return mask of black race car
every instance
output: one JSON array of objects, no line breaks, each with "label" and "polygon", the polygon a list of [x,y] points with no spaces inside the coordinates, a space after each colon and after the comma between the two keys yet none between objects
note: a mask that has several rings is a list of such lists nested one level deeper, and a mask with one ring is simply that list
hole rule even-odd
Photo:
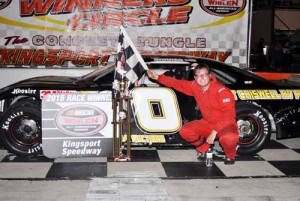
[{"label": "black race car", "polygon": [[[257,76],[250,72],[212,60],[183,57],[145,56],[143,57],[149,68],[161,73],[181,79],[193,80],[192,67],[192,63],[207,63],[211,68],[213,73],[219,81],[231,89],[237,101],[236,107],[237,119],[239,130],[240,140],[238,148],[238,154],[253,154],[262,150],[271,137],[271,133],[276,132],[276,138],[280,139],[299,136],[300,122],[300,87],[298,83],[293,84],[285,81],[274,83]],[[0,120],[1,130],[1,141],[7,150],[18,156],[27,157],[39,155],[43,154],[41,144],[42,140],[41,103],[42,98],[48,93],[64,93],[72,91],[99,91],[112,90],[112,85],[114,78],[114,64],[108,64],[101,67],[93,72],[81,77],[54,76],[40,77],[25,80],[6,87],[0,90],[0,98],[2,107],[2,111]],[[193,98],[185,95],[175,91],[181,114],[182,124],[197,118],[201,118],[201,114]],[[188,146],[189,144],[183,141],[177,133],[170,134],[162,132],[155,132],[150,135],[161,135],[165,140],[163,143],[155,142],[150,145],[154,146],[156,145],[163,146]],[[152,80],[147,79],[146,73],[139,81],[140,86],[150,89],[154,86],[163,87]],[[145,134],[133,120],[132,130],[138,135],[144,135]],[[133,140],[133,144],[140,145],[144,143]]]}]

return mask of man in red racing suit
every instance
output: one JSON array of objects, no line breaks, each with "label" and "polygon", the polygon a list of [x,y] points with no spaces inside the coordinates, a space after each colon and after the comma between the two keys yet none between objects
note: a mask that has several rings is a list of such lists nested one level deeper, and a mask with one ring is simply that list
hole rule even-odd
[{"label": "man in red racing suit", "polygon": [[204,158],[205,154],[209,148],[211,143],[212,145],[217,137],[226,155],[224,163],[227,164],[234,164],[236,155],[236,147],[239,140],[238,130],[237,128],[235,110],[235,100],[231,91],[223,85],[217,82],[216,78],[210,72],[210,68],[205,64],[197,64],[194,69],[194,81],[178,80],[174,78],[163,75],[159,75],[149,69],[147,72],[149,77],[166,86],[171,87],[187,95],[194,97],[200,109],[202,115],[202,119],[189,122],[182,126],[179,133],[183,139],[195,146],[196,149],[199,154],[200,158]]}]

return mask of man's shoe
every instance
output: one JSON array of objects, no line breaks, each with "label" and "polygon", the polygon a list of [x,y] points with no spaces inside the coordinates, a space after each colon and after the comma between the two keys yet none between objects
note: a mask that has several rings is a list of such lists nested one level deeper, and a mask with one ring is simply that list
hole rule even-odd
[{"label": "man's shoe", "polygon": [[233,165],[235,162],[235,158],[233,158],[231,159],[226,157],[224,161],[224,164],[227,165]]},{"label": "man's shoe", "polygon": [[200,161],[205,161],[206,157],[206,153],[197,152],[197,159]]}]

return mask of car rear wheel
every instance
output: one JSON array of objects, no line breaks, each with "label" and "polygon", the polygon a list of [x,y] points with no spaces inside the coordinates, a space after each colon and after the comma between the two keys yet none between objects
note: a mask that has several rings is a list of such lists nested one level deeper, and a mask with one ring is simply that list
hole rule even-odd
[{"label": "car rear wheel", "polygon": [[8,110],[4,113],[1,122],[1,133],[0,137],[6,149],[10,152],[18,156],[23,157],[29,157],[39,155],[42,153],[42,146],[41,142],[42,138],[41,121],[41,110],[39,101],[27,100],[23,100],[16,103]]},{"label": "car rear wheel", "polygon": [[237,122],[239,133],[239,143],[237,151],[238,154],[254,154],[262,150],[266,142],[270,140],[271,132],[271,124],[267,114],[262,108],[256,105],[246,102],[240,102],[236,104],[236,114]]}]

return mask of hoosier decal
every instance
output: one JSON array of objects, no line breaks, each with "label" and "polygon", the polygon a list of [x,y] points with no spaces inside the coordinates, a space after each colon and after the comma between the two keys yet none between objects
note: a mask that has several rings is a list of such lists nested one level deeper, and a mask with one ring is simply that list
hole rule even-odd
[{"label": "hoosier decal", "polygon": [[35,94],[36,92],[36,90],[34,89],[29,89],[31,88],[26,89],[22,89],[19,88],[15,89],[14,89],[12,93],[13,94]]}]

